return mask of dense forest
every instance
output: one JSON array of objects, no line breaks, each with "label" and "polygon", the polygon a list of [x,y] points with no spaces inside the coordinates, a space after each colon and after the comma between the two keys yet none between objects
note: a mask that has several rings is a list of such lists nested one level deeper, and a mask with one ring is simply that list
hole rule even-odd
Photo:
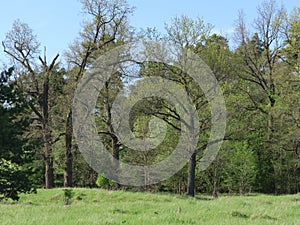
[{"label": "dense forest", "polygon": [[[263,1],[257,8],[257,17],[252,24],[248,26],[243,12],[236,13],[234,41],[213,32],[213,26],[199,18],[193,19],[183,16],[176,16],[170,23],[165,25],[165,32],[161,33],[154,28],[138,31],[130,25],[129,20],[135,9],[124,0],[82,0],[82,8],[85,15],[81,31],[63,55],[57,54],[53,59],[47,59],[35,33],[24,21],[16,20],[2,42],[2,49],[10,62],[1,72],[0,83],[0,198],[18,199],[18,193],[33,191],[37,188],[72,187],[97,187],[111,189],[172,192],[193,196],[197,193],[209,193],[216,197],[221,193],[237,193],[242,195],[251,192],[279,194],[300,192],[300,8],[296,7],[289,13],[274,0]],[[120,71],[106,81],[97,99],[95,118],[98,133],[106,149],[119,161],[136,165],[150,165],[161,161],[170,155],[178,142],[180,135],[180,117],[174,106],[161,98],[154,97],[142,99],[130,111],[130,127],[135,136],[141,138],[149,138],[149,126],[154,117],[164,121],[166,125],[165,139],[152,151],[134,151],[120,141],[112,122],[112,106],[118,93],[125,88],[129,91],[134,91],[134,83],[146,77],[162,77],[173,81],[182,86],[192,100],[199,117],[199,140],[194,152],[184,166],[173,176],[156,184],[137,187],[122,185],[106,178],[104,174],[96,172],[86,161],[77,146],[73,131],[72,106],[75,90],[83,75],[89,70],[96,59],[117,47],[141,39],[151,41],[168,41],[191,51],[202,59],[214,73],[225,98],[227,122],[226,133],[219,153],[206,170],[200,170],[202,154],[207,146],[212,126],[210,113],[211,107],[199,85],[190,77],[173,67],[162,63],[145,62],[136,64],[134,76],[129,76],[127,71]],[[228,44],[234,42],[234,47]]]}]

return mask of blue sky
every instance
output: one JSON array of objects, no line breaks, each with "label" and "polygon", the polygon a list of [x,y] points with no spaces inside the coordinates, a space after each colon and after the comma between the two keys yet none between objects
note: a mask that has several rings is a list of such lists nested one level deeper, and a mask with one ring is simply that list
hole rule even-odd
[{"label": "blue sky", "polygon": [[[32,0],[6,0],[1,2],[0,27],[0,41],[4,39],[5,35],[10,29],[14,20],[19,19],[28,24],[34,31],[42,46],[47,46],[47,56],[51,58],[57,53],[62,54],[68,47],[68,46],[78,35],[83,17],[81,10],[81,6],[79,0],[54,0],[50,1]],[[165,22],[170,22],[171,18],[177,15],[184,14],[192,18],[198,17],[202,18],[205,22],[213,24],[216,31],[220,32],[224,35],[230,35],[233,30],[233,24],[237,16],[239,10],[243,9],[247,16],[248,22],[252,22],[256,15],[256,7],[263,1],[259,0],[246,1],[236,0],[229,0],[225,1],[209,0],[207,1],[195,0],[128,0],[129,4],[136,7],[135,13],[130,19],[131,25],[138,28],[155,27],[162,32]],[[296,6],[300,7],[299,0],[289,0],[284,2],[285,7],[289,11]],[[4,60],[2,44],[0,50],[0,60]],[[276,0],[280,5],[283,0]]]}]

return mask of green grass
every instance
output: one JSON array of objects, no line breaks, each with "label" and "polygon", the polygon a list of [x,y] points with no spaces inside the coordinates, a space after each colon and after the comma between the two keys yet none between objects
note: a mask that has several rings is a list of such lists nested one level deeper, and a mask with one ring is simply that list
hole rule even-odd
[{"label": "green grass", "polygon": [[[300,224],[300,194],[296,195],[274,196],[262,195],[244,196],[246,197],[234,196],[222,196],[217,199],[201,196],[197,198],[190,198],[182,196],[167,194],[135,193],[122,191],[109,191],[97,189],[74,189],[75,194],[70,205],[64,205],[63,196],[63,189],[55,189],[51,190],[38,190],[38,194],[25,195],[21,195],[20,201],[16,203],[10,202],[4,202],[0,203],[0,224],[28,224],[32,225],[79,224],[89,225],[96,224],[129,224],[146,225],[151,224],[155,225],[160,224],[215,224],[281,224]],[[180,206],[181,212],[177,213]]]}]

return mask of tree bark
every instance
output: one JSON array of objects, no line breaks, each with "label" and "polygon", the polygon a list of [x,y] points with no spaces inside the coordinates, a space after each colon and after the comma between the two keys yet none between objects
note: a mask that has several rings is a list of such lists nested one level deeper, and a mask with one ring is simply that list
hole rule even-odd
[{"label": "tree bark", "polygon": [[53,159],[52,157],[48,157],[46,160],[46,164],[45,177],[45,187],[46,189],[50,189],[54,187],[54,181],[53,164]]},{"label": "tree bark", "polygon": [[48,132],[44,130],[43,138],[44,144],[44,148],[45,166],[45,187],[46,189],[50,189],[54,187],[54,175],[53,162],[53,158],[51,146],[49,143],[49,132]]},{"label": "tree bark", "polygon": [[110,135],[112,136],[112,154],[115,160],[119,161],[119,147],[120,147],[118,143],[118,139],[114,134]]},{"label": "tree bark", "polygon": [[40,107],[41,105],[43,119],[42,123],[43,127],[43,137],[44,147],[45,167],[45,189],[49,189],[54,187],[54,175],[53,162],[53,158],[51,142],[51,133],[49,127],[49,73],[46,73],[45,76],[43,83],[43,93],[42,98],[40,102]]},{"label": "tree bark", "polygon": [[71,187],[73,186],[72,169],[73,158],[72,149],[72,139],[73,135],[72,116],[72,110],[70,110],[67,118],[66,125],[65,143],[66,147],[65,156],[65,161],[64,180],[64,187]]},{"label": "tree bark", "polygon": [[195,193],[195,178],[196,162],[196,153],[194,152],[189,160],[188,165],[188,184],[187,195],[193,197],[194,197]]},{"label": "tree bark", "polygon": [[271,161],[275,160],[274,161],[278,160],[276,154],[275,150],[273,149],[274,127],[274,122],[273,111],[275,104],[276,100],[272,98],[268,98],[270,99],[270,107],[268,113],[268,118],[267,125],[268,135],[267,139],[268,145],[267,149],[268,149],[270,156],[270,165],[273,165],[270,167],[269,174],[270,178],[271,176],[270,187],[270,188],[274,194],[277,194],[278,188],[277,182],[277,178],[276,173],[277,173],[277,169],[273,162]]}]

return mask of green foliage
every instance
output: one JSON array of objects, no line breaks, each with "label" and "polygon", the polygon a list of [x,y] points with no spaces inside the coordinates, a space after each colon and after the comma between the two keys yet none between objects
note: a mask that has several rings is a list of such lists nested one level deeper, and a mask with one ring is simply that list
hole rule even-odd
[{"label": "green foliage", "polygon": [[[244,194],[251,191],[267,193],[295,193],[300,191],[300,116],[299,112],[300,68],[300,7],[296,8],[289,14],[276,5],[276,1],[270,0],[263,3],[258,9],[258,18],[254,23],[253,33],[249,32],[243,20],[237,22],[236,32],[237,48],[230,48],[230,40],[221,35],[212,34],[212,25],[205,23],[201,18],[192,19],[185,16],[176,16],[166,27],[165,36],[158,34],[155,29],[148,29],[147,38],[154,40],[166,40],[191,50],[196,54],[210,67],[224,92],[227,106],[227,128],[226,139],[219,154],[207,170],[196,173],[196,191],[213,194],[224,192]],[[40,68],[37,62],[39,44],[28,25],[17,19],[3,44],[7,53],[22,64],[20,72],[12,79],[12,68],[0,74],[0,198],[9,198],[17,200],[20,193],[33,191],[34,182],[41,184],[45,171],[45,156],[41,144],[50,143],[51,154],[57,185],[62,187],[67,161],[72,168],[72,181],[74,186],[114,189],[119,186],[93,170],[88,164],[78,150],[72,135],[62,138],[68,131],[72,131],[71,125],[67,127],[74,91],[78,81],[84,72],[90,68],[93,60],[107,51],[127,41],[130,37],[127,16],[134,10],[124,1],[83,0],[83,10],[88,16],[79,38],[74,43],[65,56],[71,67],[64,69],[54,62],[52,70],[48,72],[46,63]],[[98,133],[105,147],[113,155],[119,157],[121,162],[137,165],[151,165],[163,161],[172,153],[180,137],[180,117],[174,106],[163,99],[154,97],[139,100],[130,111],[130,128],[137,139],[151,138],[158,135],[161,127],[152,127],[153,121],[159,119],[167,124],[165,138],[156,148],[149,151],[134,151],[120,143],[115,133],[111,116],[113,102],[122,89],[126,89],[126,94],[135,91],[135,86],[139,81],[136,77],[130,80],[130,69],[126,68],[114,74],[104,85],[98,96],[95,113],[95,119]],[[153,62],[136,65],[133,70],[139,78],[150,76],[159,76],[173,81],[185,89],[197,109],[200,120],[200,133],[196,160],[200,159],[210,134],[211,122],[210,106],[202,90],[194,80],[174,66]],[[188,164],[172,177],[153,186],[145,187],[145,190],[183,193],[187,190]],[[226,215],[238,219],[274,218],[260,215],[256,216],[238,209]],[[40,115],[43,111],[41,107],[45,97],[49,97],[47,118]],[[66,188],[64,201],[70,202],[73,196]],[[43,135],[43,124],[46,120],[49,130],[48,135]],[[48,82],[48,96],[41,92]],[[116,208],[111,211],[116,214],[127,210]],[[177,218],[176,223],[193,222]],[[22,83],[22,94],[15,81]],[[22,96],[32,106],[30,111]],[[47,136],[52,136],[47,142],[42,138]]]},{"label": "green foliage", "polygon": [[29,112],[24,100],[16,87],[15,82],[11,80],[13,70],[11,67],[9,70],[1,73],[0,78],[0,125],[1,123],[0,132],[0,198],[10,198],[18,201],[20,193],[26,193],[34,191],[34,182],[30,176],[32,175],[33,169],[31,164],[33,160],[33,153],[28,141],[24,136],[25,133],[28,128],[30,121],[26,114]]},{"label": "green foliage", "polygon": [[243,195],[246,191],[251,192],[251,190],[255,181],[257,171],[256,166],[256,160],[255,153],[249,145],[245,142],[231,143],[230,142],[230,146],[226,145],[225,150],[227,155],[227,159],[224,165],[224,170],[223,185],[227,187],[231,192],[238,192]]},{"label": "green foliage", "polygon": [[96,184],[99,188],[108,189],[112,189],[117,186],[116,182],[113,181],[108,179],[101,174],[98,174],[97,181],[96,179]]}]

